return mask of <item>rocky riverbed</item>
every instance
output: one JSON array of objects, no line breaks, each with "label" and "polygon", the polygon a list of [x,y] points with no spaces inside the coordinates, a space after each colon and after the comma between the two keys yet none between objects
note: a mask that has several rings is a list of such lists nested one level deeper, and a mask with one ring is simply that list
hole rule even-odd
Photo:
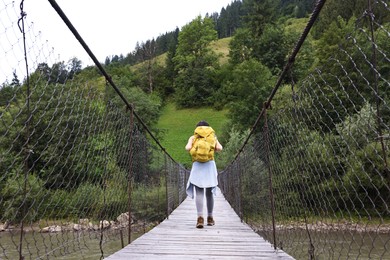
[{"label": "rocky riverbed", "polygon": [[[44,223],[48,223],[49,221],[43,221],[24,226],[23,230],[26,232],[34,231],[44,233],[52,233],[59,232],[72,231],[76,232],[85,230],[88,231],[96,231],[108,229],[116,230],[117,229],[122,229],[128,227],[129,223],[129,215],[127,212],[121,214],[114,220],[102,220],[98,222],[85,218],[83,219],[79,219],[77,223],[71,222],[62,222],[50,221],[53,224],[47,225],[43,225]],[[150,222],[146,222],[141,220],[137,220],[133,215],[131,221],[132,230],[136,232],[143,229],[149,229],[159,223]],[[0,223],[0,232],[9,231],[17,231],[21,229],[18,225],[14,225],[8,222]]]}]

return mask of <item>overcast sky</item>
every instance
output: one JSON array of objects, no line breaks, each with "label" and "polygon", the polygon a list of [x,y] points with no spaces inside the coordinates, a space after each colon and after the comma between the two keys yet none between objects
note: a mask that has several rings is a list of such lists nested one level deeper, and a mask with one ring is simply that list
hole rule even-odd
[{"label": "overcast sky", "polygon": [[[161,34],[172,31],[177,27],[179,28],[193,20],[198,14],[203,16],[207,13],[220,12],[222,7],[226,7],[233,0],[127,0],[113,0],[109,1],[97,0],[56,0],[58,4],[78,31],[99,61],[103,62],[107,56],[124,54],[125,55],[133,50],[138,40],[139,43],[157,37]],[[83,60],[83,56],[77,53],[73,54],[74,49],[70,48],[68,41],[63,41],[64,36],[62,36],[67,29],[47,0],[36,0],[32,1],[25,1],[25,9],[29,17],[44,34],[53,43],[54,47],[59,46],[61,52],[61,56],[65,55],[64,60],[69,57],[76,56]]]},{"label": "overcast sky", "polygon": [[[230,4],[233,0],[119,0],[104,1],[100,0],[56,0],[58,4],[100,62],[104,62],[106,57],[113,55],[127,54],[134,50],[137,42],[141,43],[156,38],[160,35],[174,30],[187,24],[199,15],[204,17],[206,13],[220,13],[221,9]],[[35,59],[33,55],[39,55],[39,59],[30,62],[30,67],[35,68],[39,60],[48,56],[44,51],[51,52],[50,57],[55,56],[54,62],[67,61],[75,56],[82,61],[84,66],[94,64],[91,60],[48,1],[44,0],[26,0],[22,6],[27,15],[25,21],[26,27],[33,26],[34,35],[42,42],[40,47],[38,42],[30,36],[27,37],[27,47],[31,49],[32,40],[35,50],[29,50],[29,59]],[[18,75],[23,74],[24,68],[23,51],[23,43],[20,31],[17,26],[17,21],[20,15],[20,4],[22,0],[3,0],[0,4],[0,84],[6,80],[10,81],[12,77],[12,70],[16,69]]]}]

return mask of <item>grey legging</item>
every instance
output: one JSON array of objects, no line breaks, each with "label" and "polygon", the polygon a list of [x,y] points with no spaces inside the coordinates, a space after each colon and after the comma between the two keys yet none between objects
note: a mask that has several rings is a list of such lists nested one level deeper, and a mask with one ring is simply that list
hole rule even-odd
[{"label": "grey legging", "polygon": [[[195,185],[196,197],[196,204],[197,212],[198,216],[203,216],[203,211],[204,195],[206,192],[206,197],[207,209],[208,216],[213,216],[214,199],[213,196],[212,192],[212,188],[200,188],[196,186]],[[204,191],[205,189],[206,191],[205,193]]]}]

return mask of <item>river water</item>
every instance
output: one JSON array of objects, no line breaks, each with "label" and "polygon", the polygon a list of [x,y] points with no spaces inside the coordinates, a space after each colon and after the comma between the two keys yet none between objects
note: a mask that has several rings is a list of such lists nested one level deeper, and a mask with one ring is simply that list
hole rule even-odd
[{"label": "river water", "polygon": [[[342,259],[358,259],[362,260],[369,259],[380,260],[378,259],[390,260],[390,233],[361,232],[343,231],[316,231],[310,230],[310,237],[313,245],[312,250],[315,260]],[[305,230],[300,229],[298,230],[293,230],[289,232],[279,233],[277,237],[278,245],[283,247],[284,251],[292,256],[296,259],[300,259],[305,260],[309,259],[310,243],[309,236]]]},{"label": "river water", "polygon": [[[23,255],[25,260],[30,259],[49,259],[78,260],[82,259],[91,260],[101,259],[110,255],[122,248],[121,236],[119,232],[105,231],[102,240],[100,232],[87,232],[47,233],[27,232],[23,240]],[[384,233],[380,234],[367,232],[354,233],[342,231],[323,232],[311,231],[311,238],[313,242],[315,259],[376,259],[390,260],[390,234]],[[305,260],[309,259],[309,245],[306,231],[302,230],[296,230],[283,233],[278,233],[277,239],[279,246],[283,246],[283,250],[295,258]],[[0,259],[19,259],[18,247],[20,238],[20,234],[14,233],[0,232]],[[136,239],[139,235],[133,233],[132,240]],[[124,236],[124,244],[127,244],[127,236]]]},{"label": "river water", "polygon": [[[49,259],[78,260],[82,259],[91,260],[101,259],[110,255],[122,248],[122,241],[120,233],[118,232],[105,231],[102,238],[100,232],[91,232],[84,232],[47,233],[30,232],[26,232],[23,241],[23,245],[22,254],[25,260],[30,259]],[[20,233],[0,232],[0,259],[10,259],[14,260],[19,259],[18,247],[20,239]],[[128,240],[128,236],[124,235],[123,240],[124,245],[126,245]],[[132,240],[136,239],[140,235],[136,234],[132,234]]]}]

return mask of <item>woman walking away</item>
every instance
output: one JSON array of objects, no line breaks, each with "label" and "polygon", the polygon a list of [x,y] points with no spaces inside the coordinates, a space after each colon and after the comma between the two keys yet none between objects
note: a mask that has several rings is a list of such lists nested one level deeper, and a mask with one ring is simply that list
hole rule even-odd
[{"label": "woman walking away", "polygon": [[213,197],[216,193],[216,188],[218,184],[217,175],[217,170],[214,158],[214,152],[223,150],[222,146],[218,141],[214,131],[206,121],[201,121],[197,124],[193,135],[189,139],[185,149],[190,152],[193,162],[189,179],[187,185],[186,191],[188,196],[194,199],[194,189],[195,191],[195,199],[198,218],[196,226],[198,228],[203,228],[204,224],[203,212],[204,196],[206,194],[207,214],[207,225],[212,227],[215,223],[213,216],[214,199]]}]

